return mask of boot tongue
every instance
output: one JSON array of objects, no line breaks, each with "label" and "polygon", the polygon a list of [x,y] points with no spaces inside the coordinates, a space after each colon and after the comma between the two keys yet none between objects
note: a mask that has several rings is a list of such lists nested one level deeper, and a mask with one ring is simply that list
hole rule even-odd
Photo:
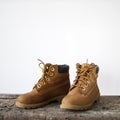
[{"label": "boot tongue", "polygon": [[50,66],[53,64],[49,63],[46,63],[44,66],[44,71],[48,70],[47,71],[48,73]]},{"label": "boot tongue", "polygon": [[87,58],[86,63],[83,63],[81,68],[86,68],[90,66],[90,64],[88,64],[88,60]]},{"label": "boot tongue", "polygon": [[91,65],[93,64],[88,64],[88,60],[87,58],[86,63],[83,63],[81,66],[78,62],[76,65],[76,68],[87,68]]},{"label": "boot tongue", "polygon": [[45,67],[49,67],[53,64],[50,63],[47,63],[46,62]]},{"label": "boot tongue", "polygon": [[85,63],[83,63],[81,67],[82,68],[86,68],[91,64]]},{"label": "boot tongue", "polygon": [[49,63],[46,63],[44,67],[45,69],[49,69],[49,67],[53,64]]}]

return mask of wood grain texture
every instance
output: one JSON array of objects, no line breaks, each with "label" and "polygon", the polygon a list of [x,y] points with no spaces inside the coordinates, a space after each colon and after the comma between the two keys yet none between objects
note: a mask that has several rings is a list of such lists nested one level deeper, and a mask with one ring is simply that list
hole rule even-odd
[{"label": "wood grain texture", "polygon": [[69,111],[60,109],[59,104],[58,102],[53,102],[48,105],[45,106],[41,108],[33,109],[21,109],[16,107],[15,104],[15,100],[18,95],[4,94],[0,94],[0,120],[120,120],[120,96],[101,96],[100,101],[93,106],[92,109],[85,111]]}]

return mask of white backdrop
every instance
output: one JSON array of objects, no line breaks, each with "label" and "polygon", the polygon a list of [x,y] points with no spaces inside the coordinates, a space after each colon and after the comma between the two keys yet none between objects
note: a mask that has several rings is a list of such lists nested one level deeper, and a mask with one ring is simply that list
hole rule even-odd
[{"label": "white backdrop", "polygon": [[42,59],[45,63],[49,62],[55,64],[70,64],[70,74],[71,84],[74,79],[76,70],[75,65],[77,62],[82,63],[86,62],[86,59],[88,59],[90,63],[93,62],[99,65],[100,69],[99,75],[98,82],[100,89],[102,95],[120,95],[120,30],[120,0],[56,0],[0,0],[0,93],[24,93],[30,91],[41,75],[41,71],[38,67],[38,58]]}]

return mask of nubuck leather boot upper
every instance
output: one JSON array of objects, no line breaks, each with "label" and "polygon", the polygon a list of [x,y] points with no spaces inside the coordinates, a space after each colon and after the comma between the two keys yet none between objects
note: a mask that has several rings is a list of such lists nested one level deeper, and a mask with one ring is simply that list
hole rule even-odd
[{"label": "nubuck leather boot upper", "polygon": [[85,63],[81,65],[78,62],[76,65],[77,73],[76,71],[77,75],[67,95],[64,97],[60,106],[62,109],[79,110],[84,110],[88,109],[92,107],[93,103],[99,99],[100,95],[99,89],[97,83],[97,79],[98,75],[99,67],[93,63],[89,64],[88,63],[87,61],[86,63]]},{"label": "nubuck leather boot upper", "polygon": [[32,91],[29,92],[25,94],[19,96],[16,101],[16,106],[22,108],[35,108],[43,106],[47,104],[52,101],[56,101],[55,100],[59,101],[68,93],[70,85],[69,76],[69,66],[64,64],[65,65],[60,65],[48,63],[46,65],[43,61],[39,60],[40,61],[39,66],[42,70],[43,73],[42,76],[37,83],[33,88]]}]

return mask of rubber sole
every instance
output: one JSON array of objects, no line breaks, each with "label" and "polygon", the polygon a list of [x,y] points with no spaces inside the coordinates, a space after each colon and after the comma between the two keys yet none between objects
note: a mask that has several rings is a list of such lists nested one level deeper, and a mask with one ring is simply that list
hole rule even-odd
[{"label": "rubber sole", "polygon": [[32,108],[30,109],[35,108],[43,107],[43,106],[48,104],[49,103],[53,101],[56,101],[61,102],[62,98],[66,95],[62,95],[62,96],[55,97],[53,98],[40,103],[34,104],[27,104],[21,103],[17,101],[16,101],[15,105],[20,108],[24,108],[28,109]]},{"label": "rubber sole", "polygon": [[77,105],[65,104],[61,104],[60,107],[61,109],[74,110],[86,110],[90,109],[93,105],[95,103],[99,101],[100,97],[100,95],[98,95],[94,101],[93,103],[82,106]]}]

